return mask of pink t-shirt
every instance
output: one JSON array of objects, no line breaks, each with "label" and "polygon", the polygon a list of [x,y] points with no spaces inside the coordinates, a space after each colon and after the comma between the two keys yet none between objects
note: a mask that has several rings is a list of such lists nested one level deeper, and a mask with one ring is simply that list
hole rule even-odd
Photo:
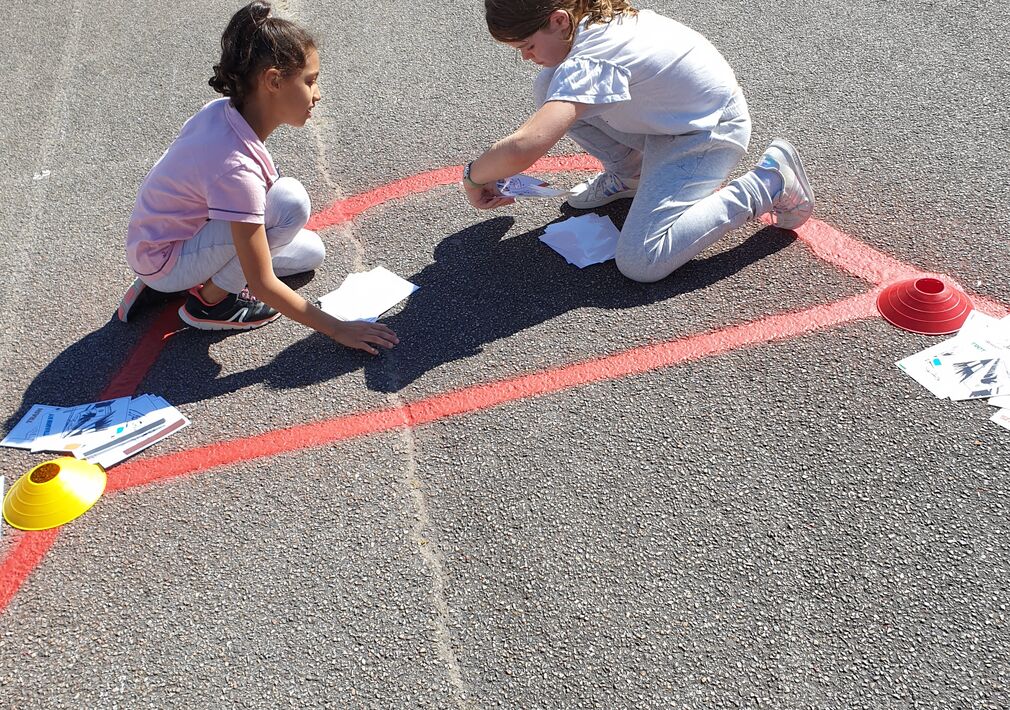
[{"label": "pink t-shirt", "polygon": [[169,273],[177,260],[181,243],[193,237],[209,219],[260,224],[264,222],[266,194],[279,175],[270,154],[249,125],[226,97],[210,102],[184,124],[180,134],[150,171],[141,186],[129,224],[127,236],[127,259],[132,269],[139,275],[155,280]]}]

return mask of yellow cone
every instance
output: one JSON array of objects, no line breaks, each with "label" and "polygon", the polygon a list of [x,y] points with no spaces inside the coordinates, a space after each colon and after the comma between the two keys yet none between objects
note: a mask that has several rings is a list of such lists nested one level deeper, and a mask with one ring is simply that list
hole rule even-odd
[{"label": "yellow cone", "polygon": [[20,478],[7,493],[3,502],[3,516],[11,526],[23,530],[44,530],[62,525],[78,517],[92,507],[102,494],[106,485],[106,473],[100,466],[70,457],[63,457],[39,465]]}]

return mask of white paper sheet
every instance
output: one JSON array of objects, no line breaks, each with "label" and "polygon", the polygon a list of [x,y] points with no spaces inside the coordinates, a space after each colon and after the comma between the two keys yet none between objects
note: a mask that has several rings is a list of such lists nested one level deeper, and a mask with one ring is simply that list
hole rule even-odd
[{"label": "white paper sheet", "polygon": [[41,404],[35,404],[29,410],[4,438],[0,443],[0,446],[15,448],[31,449],[34,442],[40,436],[46,421],[59,410],[64,408]]},{"label": "white paper sheet", "polygon": [[581,268],[594,264],[604,262],[615,257],[617,244],[620,234],[610,218],[592,214],[571,218],[548,226],[540,240],[562,255],[567,262]]},{"label": "white paper sheet", "polygon": [[1010,357],[993,343],[1002,340],[1005,320],[999,321],[976,310],[971,312],[957,335],[895,363],[900,369],[928,389],[938,398],[949,398],[957,400],[980,398],[1003,394],[1006,387],[1010,392],[1010,369],[1006,368]]},{"label": "white paper sheet", "polygon": [[80,446],[91,436],[100,432],[110,431],[129,421],[129,410],[131,397],[122,397],[62,409],[55,413],[51,422],[47,419],[46,425],[31,447],[32,452],[47,451],[63,452],[71,451]]},{"label": "white paper sheet", "polygon": [[497,181],[496,186],[498,190],[503,196],[519,199],[538,199],[558,197],[569,195],[569,191],[551,187],[545,182],[535,177],[524,174],[520,174]]},{"label": "white paper sheet", "polygon": [[384,313],[418,289],[416,285],[379,266],[368,272],[349,274],[339,288],[320,298],[320,306],[322,310],[341,320],[348,321],[365,321],[374,322]]},{"label": "white paper sheet", "polygon": [[76,457],[100,465],[106,469],[145,449],[189,425],[190,421],[180,412],[161,397],[144,395],[135,399],[130,411],[131,419],[123,425],[88,438],[84,445],[74,449],[73,453]]}]

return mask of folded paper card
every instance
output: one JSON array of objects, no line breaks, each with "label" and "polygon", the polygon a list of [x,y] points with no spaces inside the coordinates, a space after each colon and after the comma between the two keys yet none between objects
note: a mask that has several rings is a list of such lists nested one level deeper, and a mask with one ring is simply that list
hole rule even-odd
[{"label": "folded paper card", "polygon": [[569,195],[569,191],[551,187],[545,182],[535,177],[523,174],[519,174],[514,176],[497,181],[496,186],[502,196],[516,198],[549,198]]},{"label": "folded paper card", "polygon": [[610,218],[592,214],[571,218],[548,226],[540,240],[562,255],[568,262],[580,268],[606,261],[615,257],[620,234]]}]

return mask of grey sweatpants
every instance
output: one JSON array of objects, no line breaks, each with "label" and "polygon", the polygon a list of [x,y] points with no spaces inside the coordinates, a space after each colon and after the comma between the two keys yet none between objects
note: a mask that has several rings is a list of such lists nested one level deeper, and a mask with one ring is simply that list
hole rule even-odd
[{"label": "grey sweatpants", "polygon": [[720,187],[745,154],[749,143],[751,123],[744,96],[738,92],[726,106],[721,122],[713,128],[680,135],[642,135],[623,133],[612,128],[599,116],[577,121],[567,134],[612,172],[623,178],[638,178],[640,182],[618,242],[616,257],[617,268],[626,276],[639,282],[653,282],[664,278],[733,229],[771,209],[772,199],[762,181],[751,172]]},{"label": "grey sweatpants", "polygon": [[[303,229],[310,215],[310,200],[304,188],[295,178],[283,177],[276,181],[267,194],[264,221],[274,271],[277,276],[287,276],[315,269],[322,263],[326,249],[316,232]],[[246,285],[247,281],[236,253],[231,230],[231,221],[209,220],[193,237],[182,244],[179,257],[169,273],[155,280],[144,279],[148,286],[163,292],[184,291],[212,280],[214,284],[231,293],[239,293]]]}]

